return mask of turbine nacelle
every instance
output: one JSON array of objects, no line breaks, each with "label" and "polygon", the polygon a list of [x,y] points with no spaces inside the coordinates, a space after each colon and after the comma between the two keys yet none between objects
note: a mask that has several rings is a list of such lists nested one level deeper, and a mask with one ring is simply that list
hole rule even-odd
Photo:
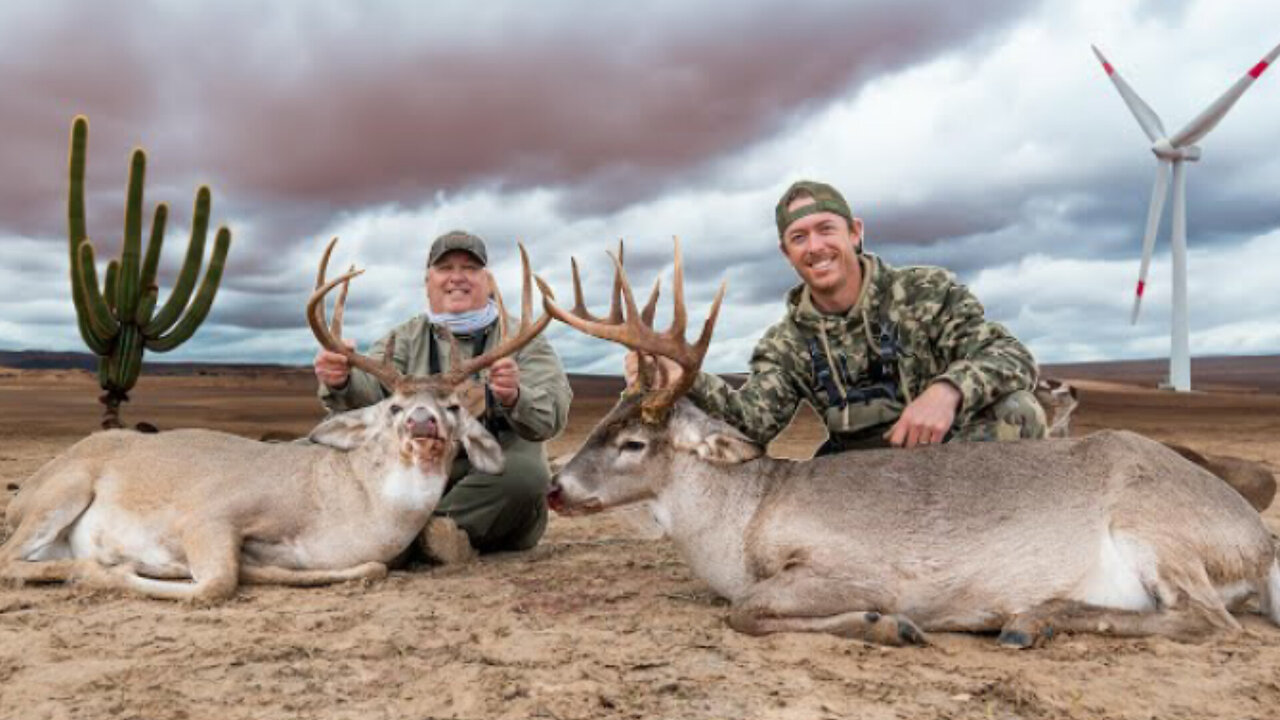
[{"label": "turbine nacelle", "polygon": [[1172,145],[1168,138],[1161,138],[1151,145],[1151,151],[1161,160],[1173,162],[1178,161],[1198,161],[1201,157],[1201,148],[1195,144],[1179,148]]}]

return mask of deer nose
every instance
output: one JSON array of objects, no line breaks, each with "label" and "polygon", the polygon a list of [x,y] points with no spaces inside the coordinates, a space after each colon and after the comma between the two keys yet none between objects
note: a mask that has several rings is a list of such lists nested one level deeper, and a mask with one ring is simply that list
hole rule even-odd
[{"label": "deer nose", "polygon": [[406,419],[406,427],[411,435],[415,437],[440,437],[439,428],[437,420],[433,414],[423,408],[415,408]]},{"label": "deer nose", "polygon": [[547,502],[550,509],[557,512],[561,511],[564,505],[562,489],[558,481],[558,476],[553,476],[550,483],[547,494]]}]

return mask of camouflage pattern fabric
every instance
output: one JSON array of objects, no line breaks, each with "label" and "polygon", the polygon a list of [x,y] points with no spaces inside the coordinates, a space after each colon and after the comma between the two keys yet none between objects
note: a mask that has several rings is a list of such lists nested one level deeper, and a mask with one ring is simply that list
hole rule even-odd
[{"label": "camouflage pattern fabric", "polygon": [[[843,315],[826,315],[812,306],[806,286],[798,286],[788,293],[786,317],[767,330],[753,352],[750,378],[737,391],[716,376],[701,372],[690,392],[690,399],[709,413],[730,423],[763,446],[786,427],[801,402],[808,402],[822,416],[833,434],[855,433],[893,422],[903,407],[933,383],[946,380],[960,390],[962,397],[954,427],[959,429],[987,419],[980,415],[1001,399],[1019,391],[1030,391],[1036,383],[1036,365],[1029,351],[1000,324],[985,320],[983,307],[970,291],[942,268],[922,267],[893,268],[871,253],[862,255],[863,287],[856,304]],[[855,384],[867,378],[881,317],[896,325],[901,354],[898,364],[898,398],[834,407],[815,375],[808,348],[809,338],[824,334],[834,358],[843,358]],[[1015,400],[1001,414],[1026,418],[1036,414]],[[1034,420],[1028,420],[1028,434],[1035,436]]]}]

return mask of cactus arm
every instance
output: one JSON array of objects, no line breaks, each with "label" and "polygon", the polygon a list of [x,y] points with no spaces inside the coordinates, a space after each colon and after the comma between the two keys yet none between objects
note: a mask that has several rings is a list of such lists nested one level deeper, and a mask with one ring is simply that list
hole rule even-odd
[{"label": "cactus arm", "polygon": [[118,346],[118,362],[116,375],[114,379],[116,388],[127,393],[135,385],[140,372],[143,353],[143,344],[144,340],[138,327],[133,325],[126,325],[122,330]]},{"label": "cactus arm", "polygon": [[188,310],[168,334],[161,336],[147,339],[145,348],[158,352],[165,352],[171,350],[186,341],[196,330],[208,314],[217,291],[231,239],[230,231],[224,227],[217,231],[213,253],[196,297]]},{"label": "cactus arm", "polygon": [[68,206],[68,226],[70,269],[73,302],[77,313],[77,323],[82,338],[91,351],[100,355],[110,351],[110,336],[104,337],[95,332],[86,311],[85,293],[79,276],[80,266],[79,261],[80,247],[86,240],[86,228],[84,194],[84,183],[86,163],[88,122],[84,116],[77,116],[73,121],[69,154],[69,172],[70,182]]},{"label": "cactus arm", "polygon": [[100,388],[108,389],[111,381],[111,356],[104,352],[99,354],[98,361],[97,374]]},{"label": "cactus arm", "polygon": [[[167,216],[167,205],[161,202],[156,208],[153,219],[151,234],[141,272],[139,290],[145,294],[151,288],[157,286],[156,277],[163,241]],[[139,324],[146,324],[150,319],[149,312],[147,316],[138,313]]]},{"label": "cactus arm", "polygon": [[145,327],[143,331],[145,336],[150,339],[160,338],[178,319],[187,305],[201,267],[210,211],[210,193],[206,185],[198,189],[194,211],[191,238],[184,261],[176,282],[167,301]]},{"label": "cactus arm", "polygon": [[110,311],[114,312],[116,308],[115,300],[116,298],[119,267],[119,262],[114,259],[109,261],[106,269],[102,293]]},{"label": "cactus arm", "polygon": [[84,184],[87,149],[87,138],[88,124],[85,116],[77,116],[73,122],[69,164],[70,186],[68,208],[68,225],[72,262],[76,261],[78,253],[78,246],[87,236],[85,215]]},{"label": "cactus arm", "polygon": [[88,241],[80,246],[78,279],[83,301],[77,305],[77,314],[82,314],[86,317],[89,327],[98,340],[105,342],[110,340],[117,335],[120,325],[112,314],[99,290],[94,262],[93,246]]},{"label": "cactus arm", "polygon": [[154,284],[145,289],[139,304],[133,324],[141,329],[149,319],[153,312],[157,302],[158,293],[158,289]]},{"label": "cactus arm", "polygon": [[132,153],[128,185],[125,218],[125,229],[117,289],[116,307],[120,318],[132,318],[136,310],[140,294],[140,273],[143,191],[146,161],[145,153],[139,148]]}]

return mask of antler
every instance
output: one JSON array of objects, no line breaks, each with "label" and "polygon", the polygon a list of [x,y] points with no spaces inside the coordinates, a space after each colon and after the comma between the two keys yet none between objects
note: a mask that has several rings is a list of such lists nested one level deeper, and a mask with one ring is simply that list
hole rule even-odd
[{"label": "antler", "polygon": [[[498,345],[486,352],[461,363],[451,362],[451,369],[441,376],[441,382],[453,385],[461,384],[472,374],[490,366],[500,359],[516,353],[543,331],[550,322],[551,316],[545,311],[536,321],[532,320],[532,275],[529,258],[523,244],[518,243],[522,266],[522,308],[520,325],[513,337],[509,333],[506,309],[500,292],[490,276],[491,282],[498,308],[500,335],[501,339]],[[545,306],[554,296],[548,288],[539,283]],[[449,335],[451,348],[456,348],[456,341]],[[452,357],[457,358],[456,352]]]},{"label": "antler", "polygon": [[[615,266],[614,296],[608,317],[602,319],[591,316],[582,302],[581,282],[575,261],[573,265],[573,281],[576,304],[572,311],[567,312],[551,302],[554,296],[542,278],[535,279],[544,295],[544,307],[552,316],[589,335],[621,344],[638,352],[669,358],[677,363],[683,371],[679,380],[649,392],[643,403],[645,417],[652,420],[659,417],[692,387],[707,351],[726,287],[723,282],[715,298],[698,340],[691,345],[684,338],[687,321],[683,283],[683,267],[679,239],[674,238],[673,319],[668,331],[659,333],[652,327],[659,294],[659,282],[655,284],[643,309],[637,309],[622,262],[622,246],[620,242],[618,255],[610,254]],[[619,307],[619,294],[626,310]]]},{"label": "antler", "polygon": [[[328,244],[322,257],[317,274],[316,287],[307,304],[306,311],[308,322],[316,338],[324,349],[346,356],[351,366],[361,369],[378,379],[385,387],[396,388],[406,379],[390,362],[394,344],[394,335],[388,339],[384,362],[380,363],[355,351],[341,342],[342,324],[347,294],[350,280],[363,272],[352,267],[348,272],[330,281],[325,280],[327,265],[338,238],[334,237]],[[337,285],[344,286],[334,308],[334,318],[331,326],[326,323],[324,297]]]}]

